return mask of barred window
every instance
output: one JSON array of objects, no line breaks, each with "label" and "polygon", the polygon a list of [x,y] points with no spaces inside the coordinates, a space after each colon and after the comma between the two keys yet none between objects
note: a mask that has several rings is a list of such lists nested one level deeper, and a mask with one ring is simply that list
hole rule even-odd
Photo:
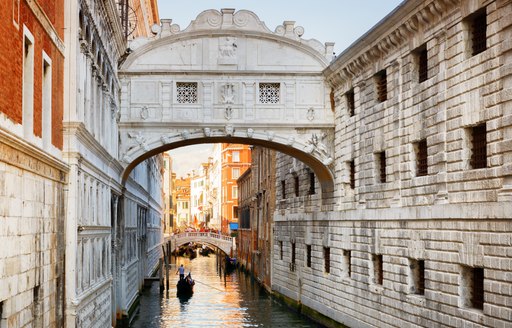
[{"label": "barred window", "polygon": [[486,8],[481,9],[467,18],[467,23],[469,28],[470,34],[470,39],[472,54],[473,56],[479,54],[487,49],[486,43],[487,37],[487,29]]},{"label": "barred window", "polygon": [[309,187],[308,194],[311,195],[315,194],[315,176],[314,172],[309,172],[309,180],[310,184]]},{"label": "barred window", "polygon": [[177,97],[176,99],[178,103],[197,103],[197,98],[198,92],[197,83],[195,82],[177,82],[176,85],[176,93]]},{"label": "barred window", "polygon": [[311,254],[312,246],[310,245],[306,245],[307,258],[306,263],[307,267],[311,267]]},{"label": "barred window", "polygon": [[373,270],[373,281],[375,284],[382,285],[383,283],[383,256],[380,254],[372,254]]},{"label": "barred window", "polygon": [[326,273],[330,273],[330,248],[328,247],[324,247],[324,270]]},{"label": "barred window", "polygon": [[347,278],[351,277],[351,250],[343,250],[342,265],[342,272],[343,276]]},{"label": "barred window", "polygon": [[482,310],[484,306],[484,268],[479,268],[464,266],[462,266],[461,275],[461,282],[460,291],[462,306],[468,308],[473,308]]},{"label": "barred window", "polygon": [[424,260],[410,259],[409,268],[410,266],[410,273],[412,280],[411,292],[418,295],[424,295],[425,285],[425,264]]},{"label": "barred window", "polygon": [[428,174],[428,164],[427,157],[428,159],[427,142],[425,138],[417,143],[416,147],[417,169],[417,176],[424,176]]},{"label": "barred window", "polygon": [[426,45],[421,46],[417,51],[418,63],[418,79],[420,83],[427,80],[428,78],[428,54]]},{"label": "barred window", "polygon": [[377,99],[379,102],[383,102],[387,100],[387,81],[386,70],[382,70],[376,74],[374,75],[376,90],[377,95]]},{"label": "barred window", "polygon": [[354,116],[355,114],[355,100],[354,89],[352,89],[345,94],[345,95],[347,103],[347,109],[350,117]]},{"label": "barred window", "polygon": [[295,196],[298,197],[299,195],[299,178],[298,176],[294,176],[294,184]]},{"label": "barred window", "polygon": [[355,162],[356,161],[352,160],[349,165],[350,165],[350,187],[351,189],[355,189]]},{"label": "barred window", "polygon": [[286,199],[286,184],[285,180],[281,180],[281,193],[282,199]]},{"label": "barred window", "polygon": [[384,151],[375,154],[376,165],[377,171],[378,179],[381,183],[385,183],[386,181],[386,156]]},{"label": "barred window", "polygon": [[283,260],[283,241],[279,241],[280,251],[280,260]]},{"label": "barred window", "polygon": [[259,95],[260,103],[265,104],[276,104],[280,102],[280,83],[260,83],[259,86]]},{"label": "barred window", "polygon": [[486,129],[486,123],[471,128],[471,141],[472,151],[471,155],[470,164],[473,169],[483,168],[487,167],[487,152]]}]

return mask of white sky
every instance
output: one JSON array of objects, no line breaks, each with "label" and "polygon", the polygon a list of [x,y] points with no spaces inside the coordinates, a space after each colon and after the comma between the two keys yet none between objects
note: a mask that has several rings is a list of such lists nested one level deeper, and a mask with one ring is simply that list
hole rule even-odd
[{"label": "white sky", "polygon": [[[183,0],[179,1],[171,0],[158,0],[160,18],[169,18],[183,30],[189,25],[190,21],[196,18],[198,14],[207,9],[233,8],[237,10],[244,9],[253,11],[265,24],[272,31],[286,20],[296,21],[296,26],[302,26],[305,31],[303,39],[316,39],[321,42],[335,42],[334,51],[339,54],[398,6],[403,0]],[[178,177],[183,176],[198,168],[201,163],[206,162],[211,153],[212,145],[195,145],[172,150],[170,153],[173,158],[173,169]]]}]

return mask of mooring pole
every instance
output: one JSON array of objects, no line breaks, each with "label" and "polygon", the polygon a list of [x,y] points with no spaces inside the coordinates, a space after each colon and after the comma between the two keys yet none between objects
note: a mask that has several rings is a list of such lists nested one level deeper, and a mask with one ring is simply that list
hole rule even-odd
[{"label": "mooring pole", "polygon": [[164,265],[162,257],[161,259],[160,257],[159,262],[160,267],[159,274],[160,288],[160,292],[162,293],[164,289],[163,276],[163,269]]}]

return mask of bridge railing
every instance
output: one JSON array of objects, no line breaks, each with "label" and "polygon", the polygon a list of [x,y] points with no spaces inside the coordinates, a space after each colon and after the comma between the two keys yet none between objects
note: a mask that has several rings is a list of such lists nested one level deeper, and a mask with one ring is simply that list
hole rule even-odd
[{"label": "bridge railing", "polygon": [[195,238],[199,237],[206,238],[210,238],[222,240],[230,242],[232,242],[233,238],[229,236],[226,236],[221,234],[209,232],[184,232],[186,233],[181,233],[173,235],[171,238],[179,239],[184,238],[190,238],[195,237]]}]

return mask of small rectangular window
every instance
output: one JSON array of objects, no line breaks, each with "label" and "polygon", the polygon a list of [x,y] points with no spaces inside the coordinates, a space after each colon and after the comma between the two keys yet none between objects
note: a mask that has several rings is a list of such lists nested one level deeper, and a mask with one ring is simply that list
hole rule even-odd
[{"label": "small rectangular window", "polygon": [[283,260],[283,241],[279,241],[280,251],[280,260]]},{"label": "small rectangular window", "polygon": [[281,180],[281,191],[282,199],[286,199],[286,184],[285,180]]},{"label": "small rectangular window", "polygon": [[232,162],[238,163],[239,161],[240,163],[240,152],[238,151],[232,151]]},{"label": "small rectangular window", "polygon": [[374,77],[377,96],[378,103],[379,102],[383,102],[387,100],[387,81],[386,70],[381,70],[381,71],[377,73]]},{"label": "small rectangular window", "polygon": [[386,182],[386,156],[384,151],[376,154],[375,157],[377,170],[378,180],[381,184]]},{"label": "small rectangular window", "polygon": [[467,23],[469,28],[471,48],[473,56],[479,54],[487,49],[486,40],[487,42],[487,29],[486,8],[482,8],[467,18]]},{"label": "small rectangular window", "polygon": [[42,84],[42,134],[43,148],[47,151],[49,148],[51,143],[52,123],[52,74],[51,61],[49,57],[43,51]]},{"label": "small rectangular window", "polygon": [[351,277],[351,250],[343,250],[342,267],[342,275],[347,278]]},{"label": "small rectangular window", "polygon": [[329,247],[325,247],[323,248],[324,258],[324,270],[326,273],[330,273],[330,249]]},{"label": "small rectangular window", "polygon": [[176,99],[178,103],[186,104],[187,103],[197,103],[198,101],[198,90],[197,83],[195,82],[176,82],[176,94],[177,98]]},{"label": "small rectangular window", "polygon": [[316,190],[315,189],[315,176],[314,172],[309,172],[309,182],[310,182],[308,194],[311,195],[315,194]]},{"label": "small rectangular window", "polygon": [[476,169],[483,168],[487,167],[487,156],[486,125],[485,123],[471,128],[470,134],[471,140],[471,157],[470,162],[471,168]]},{"label": "small rectangular window", "polygon": [[294,242],[292,242],[291,245],[291,256],[290,271],[295,271],[296,259],[296,246]]},{"label": "small rectangular window", "polygon": [[232,199],[238,199],[238,186],[232,186]]},{"label": "small rectangular window", "polygon": [[349,165],[350,169],[350,187],[351,189],[355,189],[355,162],[356,161],[352,160]]},{"label": "small rectangular window", "polygon": [[484,269],[465,266],[462,266],[461,275],[461,280],[460,293],[463,307],[476,309],[483,310],[484,304]]},{"label": "small rectangular window", "polygon": [[375,284],[382,285],[383,283],[383,258],[381,254],[372,254],[373,270],[373,281]]},{"label": "small rectangular window", "polygon": [[34,37],[24,25],[23,64],[23,73],[22,96],[23,94],[22,103],[22,121],[24,134],[25,138],[30,138],[34,132],[34,123],[33,119],[34,113]]},{"label": "small rectangular window", "polygon": [[260,83],[259,86],[259,97],[260,103],[265,104],[278,104],[280,101],[280,83]]},{"label": "small rectangular window", "polygon": [[307,251],[306,259],[306,263],[307,267],[311,267],[311,249],[312,249],[311,245],[306,245],[306,253]]},{"label": "small rectangular window", "polygon": [[428,154],[427,143],[426,139],[424,139],[420,141],[415,145],[416,158],[417,174],[417,176],[426,176],[428,173]]},{"label": "small rectangular window", "polygon": [[295,196],[298,197],[299,195],[299,178],[298,176],[294,176],[294,186]]},{"label": "small rectangular window", "polygon": [[409,263],[411,280],[411,292],[418,295],[424,295],[425,285],[425,264],[424,260],[409,259]]},{"label": "small rectangular window", "polygon": [[238,179],[240,176],[240,168],[232,168],[232,179]]},{"label": "small rectangular window", "polygon": [[350,89],[345,95],[346,100],[347,104],[347,108],[349,116],[351,117],[355,115],[355,100],[354,89]]},{"label": "small rectangular window", "polygon": [[417,51],[418,71],[418,80],[420,83],[427,80],[428,78],[428,54],[426,45],[421,46]]},{"label": "small rectangular window", "polygon": [[234,219],[238,219],[239,215],[239,210],[238,206],[233,206],[233,217]]}]

